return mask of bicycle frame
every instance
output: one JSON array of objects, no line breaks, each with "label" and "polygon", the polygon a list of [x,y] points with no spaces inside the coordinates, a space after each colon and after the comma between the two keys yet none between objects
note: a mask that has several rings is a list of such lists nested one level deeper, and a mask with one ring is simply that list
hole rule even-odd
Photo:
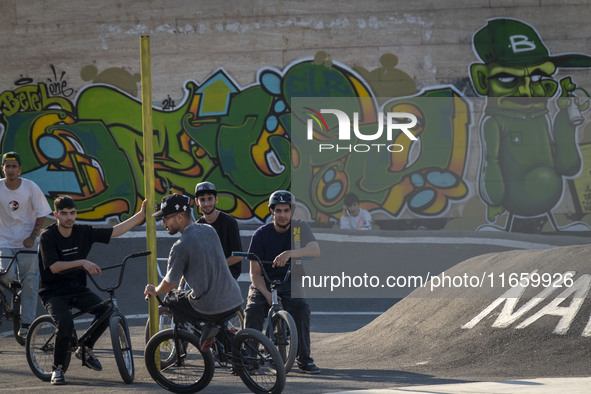
[{"label": "bicycle frame", "polygon": [[13,310],[11,307],[11,303],[9,303],[7,298],[3,290],[4,289],[8,290],[12,295],[12,305],[18,302],[20,295],[20,287],[14,289],[6,286],[2,283],[0,283],[0,318],[3,314],[7,320],[13,319],[20,315],[20,311]]},{"label": "bicycle frame", "polygon": [[4,294],[4,290],[5,290],[12,294],[13,302],[19,297],[19,292],[20,286],[16,287],[12,286],[6,286],[4,283],[0,282],[0,301],[4,306],[0,312],[4,313],[7,318],[12,317],[13,312],[10,308],[10,304],[7,299],[6,295]]},{"label": "bicycle frame", "polygon": [[[21,284],[18,276],[16,279],[12,280],[7,284],[3,282],[0,282],[0,318],[3,314],[7,320],[13,320],[13,329],[15,338],[19,344],[24,345],[24,338],[19,336],[18,333],[19,327],[21,323],[20,318],[20,306]],[[0,256],[0,258],[10,258],[11,260],[6,269],[0,272],[0,277],[1,277],[7,274],[15,263],[19,254],[37,254],[37,251],[33,250],[19,250],[12,256]],[[11,294],[12,302],[11,304],[5,291]],[[16,304],[17,308],[14,308]]]},{"label": "bicycle frame", "polygon": [[[6,259],[10,258],[11,260],[7,267],[4,271],[0,271],[0,277],[6,275],[10,270],[12,266],[16,262],[18,254],[37,254],[37,251],[31,250],[19,250],[12,256],[0,256],[0,260],[2,258]],[[18,278],[10,282],[7,286],[4,282],[0,282],[0,287],[2,290],[6,290],[16,296],[20,288],[20,282]],[[1,291],[2,298],[5,299],[5,296],[3,295],[3,291]],[[16,286],[10,286],[15,283],[15,282],[19,284]]]},{"label": "bicycle frame", "polygon": [[[219,334],[215,336],[213,346],[216,350],[215,355],[220,363],[228,363],[234,366],[246,367],[232,354],[231,346],[233,333],[227,328],[227,323],[231,315],[227,319],[223,319],[223,322],[214,322],[220,329]],[[180,341],[178,333],[181,330],[187,325],[193,330],[200,333],[200,328],[186,321],[179,321],[175,314],[173,312],[173,322],[172,327],[175,344],[175,348],[182,350],[175,353],[175,365],[177,366],[181,365],[185,349],[184,344]],[[162,301],[160,297],[156,295],[156,298],[160,306],[166,306]],[[198,324],[204,324],[213,323],[199,319]],[[221,333],[223,337],[223,342],[217,337]]]},{"label": "bicycle frame", "polygon": [[80,311],[72,315],[72,318],[75,319],[85,314],[90,313],[94,310],[104,305],[110,305],[109,309],[98,318],[92,322],[92,324],[84,332],[82,336],[78,338],[75,329],[73,334],[76,339],[77,344],[84,343],[87,338],[91,336],[98,326],[113,315],[113,313],[118,311],[116,304],[113,299],[110,298],[105,300],[100,303],[95,305],[89,309]]},{"label": "bicycle frame", "polygon": [[257,261],[261,269],[262,274],[266,282],[269,284],[272,298],[272,304],[269,309],[263,329],[268,329],[269,337],[275,343],[275,336],[272,327],[272,318],[275,313],[284,309],[279,302],[278,293],[277,294],[278,288],[289,280],[291,275],[291,264],[282,280],[271,280],[265,270],[262,264],[274,264],[270,261],[262,261],[256,254],[252,253],[236,252],[235,250],[232,255],[246,258],[253,261]]}]

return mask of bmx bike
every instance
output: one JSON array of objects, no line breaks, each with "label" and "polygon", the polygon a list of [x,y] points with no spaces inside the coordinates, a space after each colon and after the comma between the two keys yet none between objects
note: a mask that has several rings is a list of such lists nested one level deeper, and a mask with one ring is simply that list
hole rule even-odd
[{"label": "bmx bike", "polygon": [[[127,321],[123,314],[119,312],[115,294],[115,290],[121,286],[127,260],[149,255],[151,251],[135,252],[125,257],[122,263],[102,268],[102,271],[121,267],[117,283],[109,287],[102,287],[95,280],[92,275],[87,275],[99,291],[108,292],[109,298],[92,307],[73,314],[74,319],[84,314],[92,311],[104,305],[108,306],[107,310],[93,322],[87,330],[79,337],[74,329],[71,341],[72,347],[67,354],[64,369],[64,373],[69,366],[72,350],[76,350],[80,344],[84,344],[86,339],[92,335],[102,322],[108,319],[112,346],[117,367],[123,381],[128,384],[133,382],[135,373],[131,340]],[[50,315],[41,315],[30,326],[25,347],[27,361],[34,374],[43,381],[50,381],[52,373],[53,357],[56,334],[56,327]],[[86,356],[82,354],[82,361]]]},{"label": "bmx bike", "polygon": [[232,255],[244,257],[252,261],[257,261],[261,269],[264,279],[269,285],[272,298],[272,304],[269,309],[268,314],[263,326],[263,332],[275,345],[278,349],[284,361],[286,373],[290,371],[293,366],[297,354],[298,344],[298,334],[296,324],[293,318],[282,306],[277,293],[280,286],[290,280],[291,272],[289,268],[282,280],[271,280],[264,269],[263,264],[273,264],[273,261],[262,261],[255,253],[233,252]]},{"label": "bmx bike", "polygon": [[[197,321],[192,324],[178,320],[173,314],[173,323],[172,327],[159,332],[149,340],[144,350],[145,364],[150,375],[157,384],[170,391],[180,393],[196,392],[204,389],[211,381],[215,372],[214,357],[222,365],[230,365],[234,374],[238,375],[246,386],[254,393],[282,393],[286,379],[283,361],[277,349],[270,340],[259,331],[252,329],[243,329],[236,331],[229,323],[235,316],[236,312],[232,312],[215,322]],[[213,337],[212,353],[211,349],[202,350],[200,344],[201,333],[205,330],[218,333]],[[159,304],[163,302],[157,297]]]},{"label": "bmx bike", "polygon": [[[172,328],[173,324],[173,316],[166,306],[160,305],[158,307],[158,328],[156,332],[162,331],[169,328]],[[244,311],[240,309],[236,314],[228,323],[231,325],[232,329],[239,330],[244,327]],[[149,317],[146,322],[144,331],[145,343],[147,343],[151,337],[150,322]],[[165,273],[162,271],[159,263],[168,261],[168,258],[157,258],[157,269],[160,279],[165,278]],[[188,285],[185,285],[185,290],[188,290]]]},{"label": "bmx bike", "polygon": [[[15,340],[23,347],[25,343],[25,337],[21,337],[18,333],[21,322],[21,314],[20,310],[21,304],[21,282],[17,279],[8,282],[8,285],[1,281],[0,282],[0,313],[8,320],[12,320],[12,324]],[[16,261],[19,254],[37,254],[37,251],[33,250],[20,250],[13,256],[0,256],[0,258],[10,258],[11,260],[5,270],[0,271],[0,277],[6,275],[10,270],[12,266]],[[4,291],[8,292],[10,296],[5,295]]]}]

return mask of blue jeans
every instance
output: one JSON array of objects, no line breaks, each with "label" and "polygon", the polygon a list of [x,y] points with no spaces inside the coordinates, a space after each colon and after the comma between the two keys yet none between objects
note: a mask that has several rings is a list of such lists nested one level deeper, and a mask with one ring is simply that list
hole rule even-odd
[{"label": "blue jeans", "polygon": [[[39,282],[38,259],[36,254],[19,254],[15,262],[7,274],[0,277],[0,280],[7,285],[11,281],[18,279],[21,283],[21,324],[29,324],[35,319],[37,306]],[[14,256],[20,250],[26,250],[26,248],[0,248],[0,256]],[[0,261],[0,266],[3,270],[7,267],[11,260],[3,257]],[[36,245],[35,248],[30,250],[36,250]]]}]

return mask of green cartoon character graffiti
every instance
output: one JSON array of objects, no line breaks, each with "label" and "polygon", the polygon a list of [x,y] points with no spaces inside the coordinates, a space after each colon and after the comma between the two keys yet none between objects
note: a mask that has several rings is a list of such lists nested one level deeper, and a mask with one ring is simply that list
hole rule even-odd
[{"label": "green cartoon character graffiti", "polygon": [[[483,157],[480,173],[479,188],[481,197],[487,205],[487,219],[490,224],[482,226],[478,230],[512,230],[514,217],[534,217],[546,215],[554,230],[590,230],[586,224],[578,222],[559,228],[551,211],[560,201],[563,195],[564,177],[574,177],[581,170],[581,158],[576,139],[577,126],[582,123],[581,111],[587,110],[588,102],[580,102],[574,96],[574,91],[577,87],[569,76],[558,81],[552,77],[559,68],[582,68],[591,67],[591,56],[577,54],[567,54],[552,56],[534,29],[521,21],[503,18],[491,20],[473,36],[473,49],[483,62],[470,64],[470,73],[472,84],[479,95],[487,97],[485,112],[480,126]],[[509,215],[504,228],[493,224],[506,210]],[[549,102],[551,97],[558,97],[557,102],[558,109],[552,119]]]}]

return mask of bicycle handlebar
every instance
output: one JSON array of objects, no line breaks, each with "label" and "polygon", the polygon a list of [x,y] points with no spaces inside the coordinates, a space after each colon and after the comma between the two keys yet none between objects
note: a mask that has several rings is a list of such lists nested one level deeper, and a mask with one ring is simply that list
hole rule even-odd
[{"label": "bicycle handlebar", "polygon": [[[158,303],[158,304],[162,306],[163,304],[163,303],[159,295],[156,295],[155,297]],[[151,296],[151,294],[150,296],[149,294],[145,296],[145,301],[147,301],[148,302]]]},{"label": "bicycle handlebar", "polygon": [[37,250],[19,250],[13,255],[15,256],[3,256],[5,255],[0,256],[0,258],[3,258],[8,259],[8,258],[12,259],[5,270],[3,271],[0,270],[0,276],[5,275],[10,269],[12,265],[16,260],[16,257],[20,254],[37,254]]},{"label": "bicycle handlebar", "polygon": [[[72,270],[82,270],[86,273],[92,282],[98,290],[105,292],[113,291],[117,289],[121,286],[127,260],[134,258],[150,255],[152,251],[142,251],[140,252],[136,252],[128,255],[123,259],[122,263],[109,266],[105,267],[101,267],[101,271],[105,271],[111,269],[122,267],[119,276],[118,280],[117,285],[110,287],[103,288],[103,287],[99,285],[92,275],[89,274],[84,268],[80,267],[73,268]],[[64,273],[71,270],[66,270],[61,272]]]},{"label": "bicycle handlebar", "polygon": [[[244,257],[250,260],[253,260],[258,262],[265,280],[268,283],[275,286],[279,286],[283,284],[289,280],[291,272],[291,268],[289,267],[283,280],[272,280],[268,277],[267,273],[263,267],[263,264],[274,264],[274,261],[267,261],[261,260],[255,253],[249,252],[251,253],[244,252],[233,251],[232,256]],[[310,260],[310,257],[300,257],[295,260]],[[291,263],[288,264],[291,265]]]}]

